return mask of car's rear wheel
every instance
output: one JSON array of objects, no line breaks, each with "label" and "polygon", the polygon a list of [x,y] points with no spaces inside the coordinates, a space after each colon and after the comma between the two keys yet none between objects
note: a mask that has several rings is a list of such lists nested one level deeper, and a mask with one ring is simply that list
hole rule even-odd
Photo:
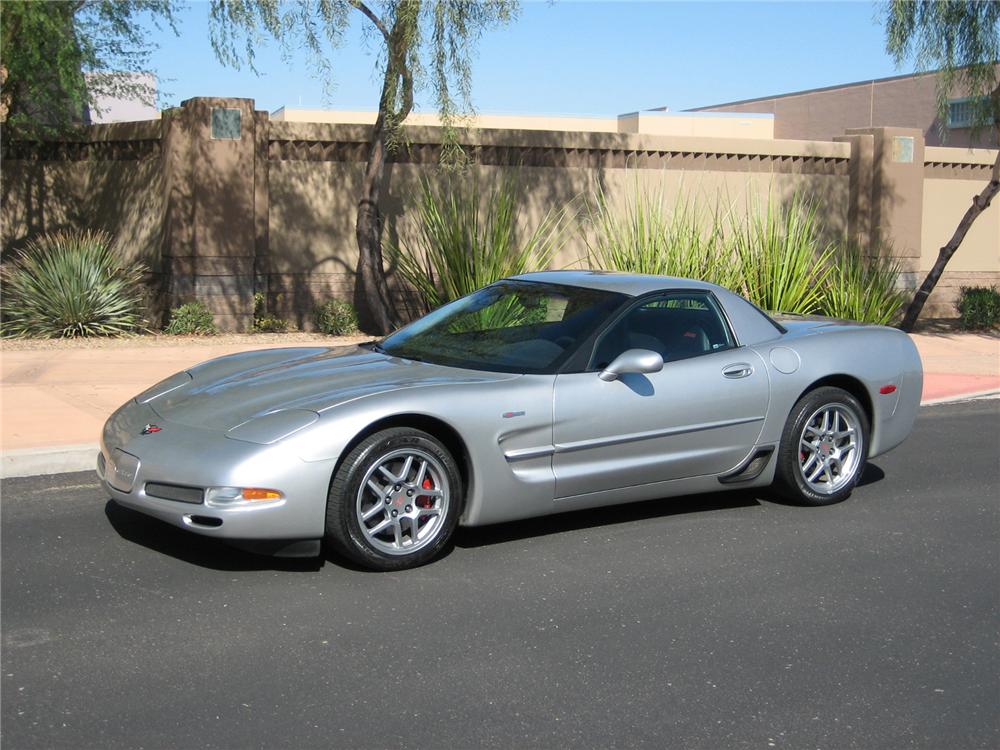
[{"label": "car's rear wheel", "polygon": [[786,497],[802,504],[818,506],[840,502],[849,496],[863,473],[868,449],[869,427],[866,413],[856,398],[842,389],[834,387],[821,387],[807,393],[796,403],[789,416],[781,439],[777,467],[777,485]]},{"label": "car's rear wheel", "polygon": [[365,567],[377,570],[398,570],[417,566],[432,560],[448,542],[460,516],[463,493],[461,476],[455,459],[444,445],[430,434],[416,429],[401,427],[380,431],[361,441],[344,459],[331,483],[327,505],[326,526],[327,540],[345,557]]}]

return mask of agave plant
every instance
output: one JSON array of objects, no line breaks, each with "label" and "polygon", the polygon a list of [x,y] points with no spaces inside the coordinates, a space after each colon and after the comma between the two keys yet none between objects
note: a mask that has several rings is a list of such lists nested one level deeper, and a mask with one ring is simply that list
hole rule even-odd
[{"label": "agave plant", "polygon": [[619,207],[613,206],[604,190],[599,188],[589,212],[590,232],[585,235],[589,263],[594,267],[633,273],[664,275],[699,279],[729,286],[738,281],[738,267],[733,263],[730,250],[723,242],[723,222],[718,212],[707,214],[696,201],[681,192],[671,207],[667,206],[661,188],[645,191],[636,180],[634,188],[625,196]]},{"label": "agave plant", "polygon": [[830,256],[831,271],[823,286],[820,307],[824,315],[858,321],[886,325],[894,322],[908,297],[907,293],[900,289],[898,282],[901,271],[900,263],[887,248],[874,248],[870,254],[855,242],[846,241]]},{"label": "agave plant", "polygon": [[770,199],[765,209],[752,200],[745,218],[731,217],[731,230],[728,240],[738,264],[740,282],[737,286],[747,298],[763,309],[778,312],[806,314],[816,312],[821,305],[823,285],[830,271],[829,262],[833,248],[821,240],[819,223],[815,204],[796,194],[784,205]]},{"label": "agave plant", "polygon": [[535,227],[520,240],[516,218],[519,212],[517,178],[512,176],[497,183],[483,196],[477,182],[465,188],[450,180],[441,191],[435,190],[427,180],[423,180],[418,211],[419,234],[413,243],[387,244],[388,256],[397,265],[400,275],[416,289],[428,309],[433,309],[503,278],[546,268],[565,242],[565,229],[568,213],[565,209],[550,210]]},{"label": "agave plant", "polygon": [[25,249],[3,269],[2,334],[11,337],[63,338],[85,336],[115,336],[142,330],[142,265],[124,260],[114,248],[110,235],[100,231],[65,231],[40,236],[29,243]]}]

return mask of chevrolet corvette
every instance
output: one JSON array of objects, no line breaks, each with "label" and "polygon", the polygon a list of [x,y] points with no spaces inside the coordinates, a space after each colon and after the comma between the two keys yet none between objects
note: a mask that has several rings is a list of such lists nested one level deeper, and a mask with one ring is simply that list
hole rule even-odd
[{"label": "chevrolet corvette", "polygon": [[902,443],[915,423],[922,387],[922,363],[910,338],[896,329],[819,318],[777,320],[725,288],[694,280],[588,271],[554,271],[506,278],[436,310],[381,340],[345,347],[275,348],[220,357],[172,375],[118,408],[103,428],[97,472],[115,502],[192,532],[272,555],[320,555],[323,544],[342,557],[374,570],[396,570],[423,564],[441,554],[458,525],[477,526],[600,506],[731,489],[769,487],[798,503],[820,506],[848,498],[869,460]]}]

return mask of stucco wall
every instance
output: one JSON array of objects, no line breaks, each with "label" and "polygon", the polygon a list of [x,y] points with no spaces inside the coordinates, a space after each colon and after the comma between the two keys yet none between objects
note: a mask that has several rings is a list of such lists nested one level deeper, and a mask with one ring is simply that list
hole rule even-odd
[{"label": "stucco wall", "polygon": [[[514,172],[522,189],[520,228],[529,233],[549,211],[563,209],[582,214],[600,186],[613,204],[636,190],[660,190],[668,208],[681,196],[702,206],[706,216],[717,209],[743,217],[749,206],[763,211],[769,200],[788,201],[798,191],[820,202],[826,227],[831,236],[847,231],[850,145],[838,143],[775,142],[750,139],[697,138],[543,132],[478,131],[469,149],[477,163],[461,178],[446,177],[439,171],[435,151],[440,137],[435,128],[412,128],[411,157],[400,156],[387,168],[388,188],[380,207],[385,217],[385,237],[393,242],[411,242],[417,233],[416,212],[422,178],[438,184],[450,178],[457,189],[478,181],[482,192]],[[351,297],[357,252],[354,230],[355,207],[361,184],[364,149],[343,144],[362,143],[368,134],[358,126],[272,123],[269,165],[269,217],[270,291],[277,311],[301,325],[308,324],[311,309],[329,295]],[[585,219],[581,216],[552,266],[559,268],[586,262]]]},{"label": "stucco wall", "polygon": [[[949,241],[975,195],[981,191],[990,177],[990,171],[996,156],[996,151],[952,148],[928,148],[925,155],[923,192],[924,198],[921,232],[920,282],[936,261],[941,247]],[[946,270],[928,301],[925,315],[945,317],[955,315],[955,304],[962,286],[1000,285],[1000,202],[995,201],[977,219],[948,265]]]},{"label": "stucco wall", "polygon": [[165,207],[160,142],[160,122],[93,126],[85,141],[28,149],[12,149],[2,163],[2,221],[0,225],[0,240],[5,253],[23,246],[25,241],[36,235],[61,229],[83,227],[108,230],[127,256],[142,261],[152,272],[159,272],[165,219]]},{"label": "stucco wall", "polygon": [[[155,122],[93,126],[79,142],[41,144],[3,143],[1,238],[5,254],[40,232],[66,227],[103,227],[116,235],[128,256],[143,260],[153,271],[160,308],[199,298],[212,308],[222,326],[240,331],[252,323],[253,291],[266,291],[275,313],[309,327],[314,306],[330,296],[353,300],[357,254],[354,221],[370,133],[370,125],[276,122],[254,109],[251,99],[200,99],[188,101]],[[638,189],[661,191],[668,207],[680,196],[710,211],[740,216],[799,193],[817,200],[824,228],[831,240],[848,232],[864,242],[886,241],[904,261],[909,286],[918,284],[971,200],[987,181],[996,151],[925,147],[919,129],[877,128],[852,131],[841,142],[501,129],[468,130],[462,137],[473,164],[463,176],[446,178],[438,168],[441,132],[435,127],[410,127],[410,146],[387,164],[387,187],[381,202],[387,240],[405,242],[414,238],[421,180],[457,180],[457,190],[478,181],[484,192],[506,175],[517,173],[522,192],[521,229],[529,232],[547,212],[563,208],[581,215],[600,187],[614,205]],[[954,315],[953,298],[960,284],[1000,282],[1000,204],[994,204],[973,228],[931,300],[929,315]],[[235,138],[214,138],[209,125],[214,108],[239,109],[242,123]],[[586,262],[585,221],[569,236],[553,267]],[[894,146],[912,140],[912,148],[901,156]],[[392,284],[401,302],[409,301],[397,282]]]}]

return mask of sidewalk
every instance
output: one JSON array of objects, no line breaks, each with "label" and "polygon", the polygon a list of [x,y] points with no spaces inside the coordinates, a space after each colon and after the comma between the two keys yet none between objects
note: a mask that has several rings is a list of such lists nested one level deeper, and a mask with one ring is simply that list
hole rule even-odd
[{"label": "sidewalk", "polygon": [[[172,373],[213,357],[268,347],[327,346],[358,342],[365,337],[335,338],[314,334],[278,334],[176,339],[166,338],[75,343],[59,342],[4,343],[0,351],[0,445],[1,454],[0,477],[82,470],[94,467],[98,435],[107,417],[122,403]],[[917,334],[912,336],[922,356],[925,373],[923,400],[927,404],[1000,391],[1000,336],[969,334]]]}]

